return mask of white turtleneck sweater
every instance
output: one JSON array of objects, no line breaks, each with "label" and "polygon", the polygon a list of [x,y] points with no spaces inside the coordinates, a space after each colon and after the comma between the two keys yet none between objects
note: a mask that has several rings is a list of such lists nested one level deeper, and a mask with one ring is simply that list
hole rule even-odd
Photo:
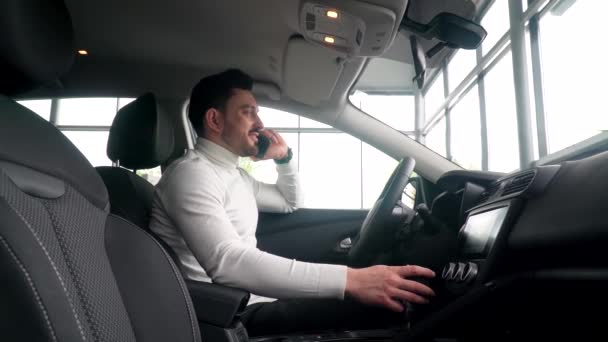
[{"label": "white turtleneck sweater", "polygon": [[151,230],[162,238],[177,254],[189,279],[218,283],[248,290],[252,293],[250,303],[274,300],[270,298],[343,298],[346,282],[346,266],[306,263],[273,255],[257,249],[256,230],[258,218],[258,209],[265,212],[288,213],[296,209],[300,200],[297,171],[294,162],[277,165],[278,177],[277,184],[266,184],[257,181],[242,169],[238,168],[238,156],[224,148],[208,140],[199,138],[194,150],[190,150],[185,156],[171,164],[163,174],[154,194],[150,226]]}]

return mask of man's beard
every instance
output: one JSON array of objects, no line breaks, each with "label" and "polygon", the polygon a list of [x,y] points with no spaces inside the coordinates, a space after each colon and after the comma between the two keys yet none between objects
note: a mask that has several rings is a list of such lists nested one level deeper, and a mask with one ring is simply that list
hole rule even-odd
[{"label": "man's beard", "polygon": [[231,151],[241,157],[250,157],[256,155],[258,149],[256,144],[252,146],[248,136],[246,136],[243,140],[243,136],[231,134],[226,131],[222,133],[221,138],[225,145],[228,146]]},{"label": "man's beard", "polygon": [[246,146],[245,150],[244,148],[245,155],[242,157],[251,157],[257,155],[258,151],[258,147],[256,146]]}]

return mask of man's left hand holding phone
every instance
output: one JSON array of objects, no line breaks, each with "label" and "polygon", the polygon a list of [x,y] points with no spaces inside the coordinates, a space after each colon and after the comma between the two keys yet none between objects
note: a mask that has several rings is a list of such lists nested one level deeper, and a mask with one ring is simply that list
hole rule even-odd
[{"label": "man's left hand holding phone", "polygon": [[256,161],[261,160],[273,159],[278,160],[282,159],[286,157],[288,153],[288,147],[286,143],[283,138],[279,134],[274,131],[270,129],[263,129],[258,132],[258,153],[252,159]]}]

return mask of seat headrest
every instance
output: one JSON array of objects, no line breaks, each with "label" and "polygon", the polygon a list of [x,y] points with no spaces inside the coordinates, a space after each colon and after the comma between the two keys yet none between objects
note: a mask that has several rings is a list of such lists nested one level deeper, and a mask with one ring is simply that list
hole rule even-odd
[{"label": "seat headrest", "polygon": [[[18,104],[5,96],[0,95],[0,161],[7,162],[31,169],[39,173],[56,178],[68,184],[79,192],[98,208],[106,210],[108,202],[108,194],[103,182],[98,174],[85,157],[56,127],[28,109]],[[30,178],[20,182],[38,182],[22,172],[12,176]],[[36,188],[35,184],[28,184],[28,188]],[[37,188],[48,187],[49,184],[37,186]],[[20,181],[14,180],[19,186]],[[6,169],[9,173],[11,178],[10,169]],[[22,188],[25,192],[29,190]]]},{"label": "seat headrest", "polygon": [[12,95],[31,89],[36,86],[57,80],[59,76],[67,71],[72,65],[74,57],[72,21],[67,8],[62,0],[1,0],[0,5],[0,76],[0,94]]},{"label": "seat headrest", "polygon": [[174,146],[174,136],[173,127],[167,114],[160,109],[155,96],[151,93],[146,93],[119,110],[112,124],[110,131],[107,149],[107,154],[110,160],[117,162],[122,166],[131,169],[147,169],[156,167],[167,161],[173,152]]},{"label": "seat headrest", "polygon": [[[3,173],[14,179],[15,184],[27,193],[45,198],[56,198],[63,194],[63,183],[70,185],[84,196],[94,205],[104,210],[108,208],[108,194],[103,182],[95,170],[77,148],[54,126],[23,106],[4,96],[0,95],[0,157]],[[70,68],[74,58],[72,21],[67,8],[62,0],[1,0],[0,5],[0,76],[0,94],[13,94],[23,91],[56,79]]]}]

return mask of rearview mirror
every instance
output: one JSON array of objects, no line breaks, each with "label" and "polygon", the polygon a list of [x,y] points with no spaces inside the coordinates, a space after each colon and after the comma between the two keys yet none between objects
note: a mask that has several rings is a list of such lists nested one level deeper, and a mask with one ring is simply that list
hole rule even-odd
[{"label": "rearview mirror", "polygon": [[476,49],[486,37],[487,33],[483,27],[471,21],[456,15],[449,13],[441,13],[434,17],[428,25],[435,38],[445,43],[449,48]]},{"label": "rearview mirror", "polygon": [[472,21],[451,13],[443,13],[437,15],[427,24],[418,23],[408,18],[407,15],[403,17],[400,27],[427,39],[436,39],[440,42],[425,53],[429,59],[444,47],[463,49],[476,49],[486,37],[487,33],[483,27]]},{"label": "rearview mirror", "polygon": [[418,42],[416,36],[412,35],[410,38],[410,45],[413,57],[414,64],[415,74],[413,81],[415,81],[419,89],[422,89],[424,85],[426,74],[426,58],[424,50]]}]

